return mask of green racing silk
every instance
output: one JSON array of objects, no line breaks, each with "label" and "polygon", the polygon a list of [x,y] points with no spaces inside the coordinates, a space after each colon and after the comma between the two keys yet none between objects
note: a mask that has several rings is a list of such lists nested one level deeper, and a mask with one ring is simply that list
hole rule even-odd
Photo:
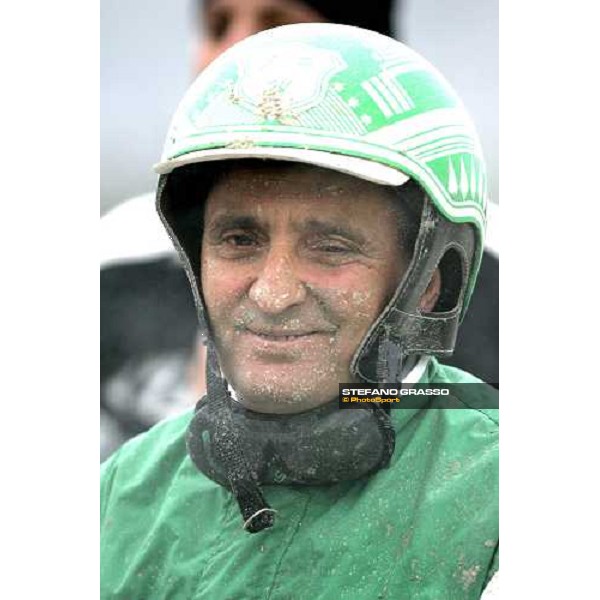
[{"label": "green racing silk", "polygon": [[[498,566],[498,411],[466,407],[462,409],[398,409],[390,411],[396,432],[396,448],[389,467],[361,480],[324,486],[264,486],[265,498],[278,510],[274,527],[252,536],[243,530],[237,505],[231,493],[197,471],[186,452],[184,436],[193,412],[162,423],[128,443],[102,465],[101,492],[101,597],[146,600],[163,598],[275,600],[292,599],[477,599]],[[442,366],[432,359],[420,382],[471,383],[479,380],[456,369]]]}]

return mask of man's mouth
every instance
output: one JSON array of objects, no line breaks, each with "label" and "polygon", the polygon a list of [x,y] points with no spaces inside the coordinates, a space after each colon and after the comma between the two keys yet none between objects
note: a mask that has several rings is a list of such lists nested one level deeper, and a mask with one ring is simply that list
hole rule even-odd
[{"label": "man's mouth", "polygon": [[255,330],[248,328],[247,331],[262,340],[270,342],[290,342],[295,341],[325,332],[313,331],[291,331],[287,330],[277,331],[267,331]]}]

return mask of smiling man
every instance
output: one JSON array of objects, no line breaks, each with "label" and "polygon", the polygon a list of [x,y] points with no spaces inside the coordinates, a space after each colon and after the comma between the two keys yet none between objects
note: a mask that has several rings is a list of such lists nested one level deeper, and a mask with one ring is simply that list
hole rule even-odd
[{"label": "smiling man", "polygon": [[[434,357],[452,353],[458,325],[472,292],[482,252],[486,202],[485,169],[476,134],[457,96],[429,63],[403,45],[373,32],[340,25],[313,24],[281,27],[252,37],[230,49],[200,76],[182,100],[172,123],[159,165],[158,211],[187,269],[208,351],[207,392],[191,414],[163,423],[126,445],[102,466],[102,586],[106,598],[479,598],[498,563],[498,410],[486,408],[496,392],[466,373],[440,365]],[[392,383],[394,388],[436,383],[456,386],[453,409],[419,404],[393,411],[381,402],[341,411],[337,400],[339,383]]]},{"label": "smiling man", "polygon": [[287,413],[300,412],[331,401],[338,392],[337,382],[354,381],[349,364],[359,344],[396,289],[410,259],[410,243],[402,233],[403,217],[397,191],[330,170],[274,161],[249,167],[242,162],[226,172],[207,196],[202,247],[202,289],[223,372],[246,407],[260,412]]}]

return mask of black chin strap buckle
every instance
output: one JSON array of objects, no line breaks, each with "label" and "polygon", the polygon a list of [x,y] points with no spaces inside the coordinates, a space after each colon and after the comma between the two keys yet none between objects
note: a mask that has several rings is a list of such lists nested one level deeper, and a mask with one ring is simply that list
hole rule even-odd
[{"label": "black chin strap buckle", "polygon": [[258,510],[253,514],[244,522],[243,529],[251,533],[255,533],[272,526],[274,522],[274,515],[277,511],[271,508],[264,507]]}]

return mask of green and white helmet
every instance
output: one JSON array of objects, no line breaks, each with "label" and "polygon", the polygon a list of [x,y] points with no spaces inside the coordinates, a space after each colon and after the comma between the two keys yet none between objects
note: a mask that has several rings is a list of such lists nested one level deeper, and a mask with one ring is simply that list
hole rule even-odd
[{"label": "green and white helmet", "polygon": [[[193,285],[202,324],[206,320],[200,288],[198,222],[190,230],[190,219],[195,210],[180,194],[171,174],[187,164],[208,163],[231,159],[260,158],[300,162],[329,168],[386,186],[401,186],[411,178],[426,192],[420,230],[411,264],[393,299],[376,321],[355,356],[352,369],[366,380],[382,380],[381,362],[395,362],[394,354],[449,354],[453,350],[458,324],[472,292],[482,255],[486,214],[486,176],[481,147],[474,127],[455,91],[432,65],[402,43],[377,33],[350,26],[318,23],[283,26],[249,37],[226,51],[198,77],[180,103],[171,124],[161,161],[154,169],[161,175],[157,195],[158,210],[184,262]],[[421,315],[417,304],[437,266],[442,271],[442,295],[435,312]],[[385,379],[397,370],[387,363]]]}]

